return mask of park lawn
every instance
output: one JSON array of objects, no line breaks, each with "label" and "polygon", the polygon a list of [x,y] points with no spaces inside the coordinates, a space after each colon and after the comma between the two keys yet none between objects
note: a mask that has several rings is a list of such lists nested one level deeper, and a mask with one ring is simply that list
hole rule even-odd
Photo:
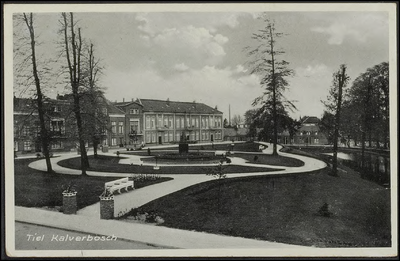
[{"label": "park lawn", "polygon": [[[212,169],[212,166],[206,166],[202,167],[196,166],[161,166],[160,169],[156,170],[151,166],[143,166],[124,164],[120,164],[118,163],[122,156],[118,157],[114,156],[98,155],[98,158],[94,158],[93,156],[89,156],[90,167],[89,171],[115,172],[122,173],[126,173],[157,174],[205,174],[210,173],[210,169]],[[236,165],[230,164],[226,169],[226,173],[237,173],[258,172],[262,172],[273,171],[277,169],[259,167],[252,167]],[[80,157],[76,157],[60,161],[58,164],[63,167],[75,169],[80,169]]]},{"label": "park lawn", "polygon": [[[283,176],[263,176],[217,180],[196,185],[155,200],[133,211],[158,213],[165,221],[164,226],[182,229],[199,231],[264,240],[307,246],[328,247],[387,247],[391,245],[390,204],[390,191],[372,182],[361,179],[357,173],[341,173],[339,177],[328,176],[328,168],[314,172],[305,174],[294,174]],[[334,214],[330,217],[319,216],[318,211],[324,203],[329,204],[329,210]]]},{"label": "park lawn", "polygon": [[[248,154],[237,152],[235,152],[234,157],[239,157],[244,159],[248,161],[248,163],[259,164],[263,164],[280,166],[293,167],[299,167],[304,166],[304,162],[300,160],[292,158],[281,156],[270,155],[262,154]],[[257,160],[255,160],[255,157],[257,157]]]},{"label": "park lawn", "polygon": [[[231,143],[221,143],[215,142],[214,145],[204,144],[198,143],[200,144],[189,144],[189,152],[194,152],[200,150],[231,150],[232,148]],[[259,150],[259,144],[252,142],[244,142],[236,143],[235,141],[233,148],[234,151],[256,152],[260,151]],[[178,152],[178,145],[176,145],[176,148],[161,148],[153,149],[149,147],[151,151],[155,150],[159,151],[166,150],[175,150],[175,152]]]},{"label": "park lawn", "polygon": [[[117,179],[110,177],[98,177],[75,175],[66,175],[54,173],[50,174],[45,172],[32,169],[28,167],[29,163],[38,159],[18,159],[14,161],[15,173],[14,177],[15,189],[15,205],[27,207],[42,207],[46,206],[53,207],[62,205],[62,192],[67,185],[74,184],[77,192],[77,203],[79,209],[95,203],[99,201],[99,195],[104,191],[104,183]],[[135,187],[138,188],[165,181],[172,179],[170,178],[162,178],[152,181],[148,180],[135,182]]]}]

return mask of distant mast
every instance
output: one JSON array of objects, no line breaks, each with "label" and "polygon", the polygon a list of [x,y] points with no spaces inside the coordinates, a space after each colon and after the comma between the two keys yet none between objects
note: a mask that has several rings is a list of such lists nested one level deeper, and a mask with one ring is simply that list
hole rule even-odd
[{"label": "distant mast", "polygon": [[231,126],[231,114],[230,103],[229,106],[229,126]]}]

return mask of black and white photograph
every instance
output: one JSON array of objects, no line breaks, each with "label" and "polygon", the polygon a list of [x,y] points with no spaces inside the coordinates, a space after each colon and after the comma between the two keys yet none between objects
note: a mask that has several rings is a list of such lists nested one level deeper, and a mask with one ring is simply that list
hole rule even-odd
[{"label": "black and white photograph", "polygon": [[397,210],[397,105],[397,3],[307,3],[289,4],[265,3],[65,4],[42,4],[4,4],[4,66],[3,99],[4,125],[5,252],[8,257],[385,257],[398,257]]}]

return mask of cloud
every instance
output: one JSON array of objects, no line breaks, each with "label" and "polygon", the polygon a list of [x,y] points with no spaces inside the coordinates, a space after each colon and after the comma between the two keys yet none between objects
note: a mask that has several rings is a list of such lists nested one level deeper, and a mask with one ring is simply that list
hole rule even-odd
[{"label": "cloud", "polygon": [[329,72],[328,68],[325,64],[321,63],[322,64],[309,65],[305,67],[299,67],[295,69],[295,75],[299,77],[313,77],[317,76],[324,75]]},{"label": "cloud", "polygon": [[337,15],[328,15],[318,18],[324,22],[328,22],[329,24],[325,26],[316,26],[311,28],[311,31],[328,35],[328,43],[332,45],[341,45],[346,40],[351,40],[357,43],[367,43],[369,39],[376,39],[382,37],[387,37],[387,29],[388,19],[386,14],[380,13],[353,13]]},{"label": "cloud", "polygon": [[185,71],[189,69],[190,68],[183,63],[179,63],[181,64],[177,64],[174,66],[174,70],[175,69],[178,71]]},{"label": "cloud", "polygon": [[203,27],[198,28],[191,25],[185,27],[179,28],[166,28],[161,32],[155,35],[153,39],[154,43],[162,46],[167,48],[170,47],[175,47],[175,49],[181,50],[179,51],[186,50],[193,52],[198,51],[203,52],[209,55],[216,56],[222,56],[226,54],[224,50],[223,46],[228,40],[228,38],[220,34],[214,35],[207,29]]}]

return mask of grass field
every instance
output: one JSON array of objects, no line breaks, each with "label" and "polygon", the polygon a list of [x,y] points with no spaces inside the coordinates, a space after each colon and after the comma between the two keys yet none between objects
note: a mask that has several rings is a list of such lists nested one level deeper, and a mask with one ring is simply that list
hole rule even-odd
[{"label": "grass field", "polygon": [[[276,156],[263,154],[247,154],[238,152],[234,154],[235,157],[239,157],[247,160],[248,163],[263,164],[280,166],[295,167],[299,167],[304,166],[304,162],[300,160],[292,158],[280,156]],[[257,160],[255,160],[255,155],[257,158]]]},{"label": "grass field", "polygon": [[[390,246],[391,242],[390,209],[390,191],[383,188],[374,183],[359,178],[359,174],[353,172],[343,173],[338,177],[328,176],[328,168],[312,173],[270,177],[269,176],[228,179],[199,184],[166,196],[151,202],[133,211],[158,213],[165,221],[164,226],[177,228],[266,240],[309,246],[328,247],[381,247]],[[321,216],[317,213],[324,203],[328,204],[332,217]]]},{"label": "grass field", "polygon": [[[62,192],[67,185],[74,184],[78,193],[77,198],[78,209],[95,203],[99,201],[99,195],[104,191],[104,183],[116,179],[114,178],[69,175],[55,174],[51,174],[44,172],[35,170],[28,167],[29,163],[38,159],[19,159],[14,161],[15,171],[15,203],[17,206],[34,207],[41,207],[48,206],[53,207],[62,205]],[[165,181],[170,180],[170,178],[161,178],[154,181],[149,181],[135,182],[135,187],[138,188]]]},{"label": "grass field", "polygon": [[[96,160],[93,156],[89,156],[90,162],[90,166],[89,170],[107,172],[130,173],[155,174],[205,174],[209,172],[210,166],[198,167],[200,166],[163,166],[156,170],[153,169],[153,166],[143,166],[124,164],[118,164],[119,161],[123,156],[118,157],[102,155],[98,155],[98,157]],[[226,168],[227,173],[261,172],[272,171],[276,169],[258,167],[251,167],[235,165],[231,164],[230,166]],[[77,157],[64,160],[59,162],[59,165],[69,168],[76,169],[80,169],[80,159],[81,158]]]}]

